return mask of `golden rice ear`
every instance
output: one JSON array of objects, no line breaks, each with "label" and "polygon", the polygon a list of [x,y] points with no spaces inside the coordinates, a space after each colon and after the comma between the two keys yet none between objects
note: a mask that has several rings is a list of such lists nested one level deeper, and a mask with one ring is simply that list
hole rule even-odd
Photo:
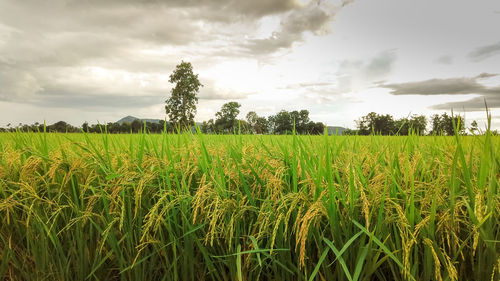
[{"label": "golden rice ear", "polygon": [[439,260],[439,259],[430,239],[426,238],[425,238],[423,242],[431,250],[434,262],[435,274],[435,276],[436,280],[441,281],[442,281],[441,270],[441,264]]}]

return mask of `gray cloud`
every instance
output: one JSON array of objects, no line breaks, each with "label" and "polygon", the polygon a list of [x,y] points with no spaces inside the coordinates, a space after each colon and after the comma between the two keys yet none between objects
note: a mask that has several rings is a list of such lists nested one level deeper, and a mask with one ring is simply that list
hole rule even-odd
[{"label": "gray cloud", "polygon": [[498,74],[486,73],[483,73],[479,74],[477,77],[476,75],[476,79],[484,79],[494,77],[500,75]]},{"label": "gray cloud", "polygon": [[311,82],[307,83],[299,83],[298,85],[301,87],[327,87],[332,86],[335,84],[328,82]]},{"label": "gray cloud", "polygon": [[476,94],[497,94],[498,90],[495,88],[489,88],[481,84],[476,80],[496,76],[496,74],[483,73],[475,77],[470,78],[466,77],[441,79],[431,79],[423,81],[394,84],[380,84],[379,87],[391,89],[390,94],[397,95],[453,95]]},{"label": "gray cloud", "polygon": [[[64,107],[83,106],[100,106],[95,97],[101,94],[104,104],[126,106],[138,95],[138,106],[147,105],[158,95],[168,95],[167,85],[143,87],[135,86],[151,79],[145,76],[156,78],[169,73],[182,58],[189,57],[191,61],[211,57],[211,50],[221,51],[220,44],[225,45],[241,41],[240,35],[231,31],[231,26],[258,26],[261,18],[268,15],[295,14],[297,10],[302,11],[303,7],[295,0],[263,0],[249,1],[227,0],[188,1],[180,0],[165,1],[145,0],[140,1],[130,0],[51,0],[43,1],[29,0],[23,1],[7,0],[0,2],[0,86],[0,100],[53,106],[57,103]],[[113,71],[121,71],[123,76],[130,74],[132,88],[111,92],[103,81],[85,89],[85,83],[95,83],[91,74],[81,70],[88,67],[97,67]],[[243,98],[249,95],[208,89],[200,95],[201,99]],[[302,24],[308,24],[292,17],[286,20],[287,32],[292,32]],[[168,52],[148,54],[147,50],[158,50],[177,47],[175,55]],[[241,50],[223,48],[229,52],[221,56],[241,55]],[[125,97],[120,102],[119,96]],[[309,18],[314,23],[315,19]]]},{"label": "gray cloud", "polygon": [[305,33],[310,32],[316,35],[329,32],[327,24],[332,21],[340,8],[354,1],[351,0],[347,1],[343,0],[341,7],[333,6],[328,3],[320,1],[311,1],[302,7],[293,10],[285,17],[281,20],[279,29],[273,32],[271,36],[267,38],[263,38],[249,40],[239,45],[250,53],[265,54],[273,53],[281,49],[288,49],[296,42],[302,41]]},{"label": "gray cloud", "polygon": [[467,111],[485,111],[485,101],[489,109],[490,108],[500,108],[500,87],[496,87],[496,95],[491,95],[476,97],[472,99],[464,101],[458,102],[452,102],[436,105],[431,108],[435,109],[442,109],[447,110],[455,108],[456,109],[464,109]]},{"label": "gray cloud", "polygon": [[393,65],[395,62],[397,57],[395,51],[386,51],[375,57],[368,63],[364,69],[365,75],[370,80],[374,79],[378,79],[384,77],[391,72]]},{"label": "gray cloud", "polygon": [[384,78],[391,73],[392,70],[397,59],[397,54],[395,50],[388,50],[377,55],[373,58],[367,61],[357,60],[346,60],[341,62],[337,73],[339,89],[345,92],[349,92],[354,88],[356,88],[360,85],[370,85],[375,82]]},{"label": "gray cloud", "polygon": [[[233,0],[228,2],[230,3],[225,7],[228,7],[228,10],[233,10],[246,15],[251,15],[257,17],[261,17],[267,15],[284,12],[291,10],[298,7],[297,1],[293,0],[263,0],[243,1]],[[220,1],[212,1],[215,3],[220,3]]]},{"label": "gray cloud", "polygon": [[449,65],[453,63],[453,57],[449,55],[444,55],[442,56],[441,56],[434,61],[441,64]]},{"label": "gray cloud", "polygon": [[0,62],[0,101],[14,101],[28,98],[43,89],[35,75],[21,68],[20,68]]},{"label": "gray cloud", "polygon": [[301,90],[306,97],[319,98],[324,102],[336,100],[338,96],[352,91],[364,87],[381,84],[380,80],[385,78],[391,73],[397,58],[397,54],[395,50],[388,50],[378,54],[367,60],[345,60],[340,62],[339,69],[334,75],[334,82],[322,81],[316,81],[290,84],[279,89],[288,90]]},{"label": "gray cloud", "polygon": [[438,95],[455,95],[459,96],[463,95],[476,94],[481,96],[464,101],[456,102],[450,102],[434,106],[431,108],[438,109],[463,108],[469,111],[479,111],[484,110],[485,106],[484,102],[485,100],[490,108],[500,108],[500,86],[494,87],[488,87],[478,82],[478,80],[490,78],[498,75],[496,74],[483,73],[475,77],[448,78],[446,79],[431,79],[422,81],[401,83],[397,84],[380,84],[379,87],[391,89],[390,94],[397,95],[423,95],[427,96]]},{"label": "gray cloud", "polygon": [[207,0],[203,1],[193,0],[170,0],[166,1],[150,0],[144,0],[140,1],[134,0],[89,0],[85,1],[75,0],[69,0],[71,5],[77,7],[101,6],[110,9],[115,9],[121,6],[126,5],[159,8],[175,8],[198,10],[189,12],[205,11],[195,15],[199,18],[201,18],[226,22],[237,17],[252,17],[259,18],[268,15],[280,13],[288,11],[298,7],[299,5],[296,0],[256,0],[250,1],[228,0]]},{"label": "gray cloud", "polygon": [[93,90],[91,95],[86,91],[73,90],[73,91],[50,89],[33,99],[30,103],[44,107],[55,108],[68,108],[83,109],[87,111],[99,111],[104,108],[127,109],[141,108],[161,104],[164,102],[164,96],[157,96],[147,95],[143,96],[131,95],[124,95],[119,93],[113,94],[103,93]]},{"label": "gray cloud", "polygon": [[500,40],[499,42],[492,44],[484,46],[479,47],[473,51],[468,54],[468,57],[476,61],[480,61],[488,58],[492,56],[500,54]]},{"label": "gray cloud", "polygon": [[284,87],[280,88],[281,89],[292,89],[311,88],[320,88],[331,87],[335,86],[335,84],[330,82],[306,82],[308,83],[304,83],[290,84]]}]

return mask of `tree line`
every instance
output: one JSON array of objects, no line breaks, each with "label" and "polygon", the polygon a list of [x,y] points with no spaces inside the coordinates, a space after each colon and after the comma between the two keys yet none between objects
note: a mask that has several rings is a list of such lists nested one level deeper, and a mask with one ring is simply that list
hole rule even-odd
[{"label": "tree line", "polygon": [[255,111],[248,112],[245,120],[237,119],[240,111],[241,104],[233,101],[224,104],[216,114],[216,120],[212,119],[205,121],[201,124],[201,132],[206,133],[229,134],[234,133],[257,134],[290,134],[294,132],[298,134],[322,134],[325,126],[323,123],[311,121],[309,117],[309,110],[299,110],[290,111],[282,110],[276,114],[268,117],[259,116]]},{"label": "tree line", "polygon": [[[165,111],[169,119],[158,123],[135,120],[131,122],[99,124],[90,125],[86,122],[79,128],[62,121],[47,126],[37,123],[30,125],[20,124],[13,128],[9,123],[7,128],[0,128],[0,131],[19,131],[78,132],[82,131],[90,133],[128,133],[147,132],[151,133],[174,132],[189,130],[195,130],[194,118],[196,114],[198,99],[197,95],[202,85],[198,78],[198,74],[194,74],[191,63],[182,61],[175,69],[170,76],[169,82],[175,84],[171,91],[171,95],[165,102]],[[204,122],[199,127],[202,133],[211,134],[231,134],[235,133],[252,134],[289,134],[293,133],[314,135],[323,133],[326,128],[323,123],[310,120],[309,111],[304,109],[291,111],[283,110],[274,115],[267,117],[260,116],[254,111],[250,111],[246,116],[245,120],[236,119],[240,112],[241,104],[234,101],[223,104],[221,109],[215,114],[215,118]],[[423,135],[427,133],[428,121],[424,115],[418,115],[397,119],[389,114],[379,114],[372,112],[356,121],[357,129],[347,129],[343,134],[354,135],[368,135],[372,134],[383,135],[408,135],[412,133]],[[435,135],[454,135],[456,129],[459,134],[466,134],[463,116],[443,114],[439,115],[433,115],[430,120],[431,129],[428,134]],[[481,133],[475,120],[469,129],[470,134]]]},{"label": "tree line", "polygon": [[[300,134],[322,134],[325,126],[322,122],[314,122],[309,119],[309,110],[291,111],[282,110],[278,113],[267,117],[259,116],[256,112],[252,111],[247,114],[245,119],[236,119],[240,112],[241,104],[233,101],[224,104],[216,114],[216,118],[197,124],[202,133],[209,134],[231,134],[235,133],[248,134],[292,134],[295,127],[295,133]],[[158,122],[142,122],[139,118],[131,122],[112,122],[101,124],[90,124],[86,122],[79,127],[74,126],[64,121],[60,121],[50,125],[35,123],[31,125],[25,124],[20,124],[14,127],[9,124],[7,128],[0,128],[0,131],[47,132],[51,132],[74,133],[78,132],[97,133],[136,133],[140,132],[157,133],[173,133],[185,130],[185,127],[181,127],[178,123],[162,120]],[[193,131],[196,131],[195,123],[187,129]]]},{"label": "tree line", "polygon": [[[316,135],[324,133],[325,127],[324,123],[311,121],[308,110],[298,110],[290,111],[282,110],[276,114],[268,117],[260,116],[254,111],[248,112],[245,119],[236,119],[240,112],[241,104],[233,101],[224,104],[216,114],[216,118],[197,124],[201,132],[205,134],[274,134],[278,135],[295,133],[302,135]],[[389,114],[379,114],[372,112],[356,120],[356,129],[346,129],[342,134],[347,135],[407,135],[411,134],[426,135],[445,135],[450,136],[455,134],[455,129],[460,134],[480,134],[484,133],[478,126],[475,119],[467,129],[465,125],[465,119],[459,115],[452,116],[447,113],[435,114],[429,119],[423,115],[414,115],[398,119]],[[97,124],[84,123],[79,127],[60,121],[47,126],[38,122],[30,125],[22,124],[15,126],[8,124],[7,128],[0,128],[0,132],[14,131],[31,132],[43,132],[76,133],[80,132],[121,134],[142,132],[153,133],[175,133],[182,129],[173,122],[161,120],[157,123],[153,122],[144,122],[137,119],[132,122]],[[195,133],[196,129],[194,124],[189,129]],[[494,130],[493,134],[498,135],[498,131]]]},{"label": "tree line", "polygon": [[414,115],[407,117],[396,119],[390,114],[379,114],[372,112],[356,120],[357,128],[356,130],[346,130],[343,134],[355,135],[353,134],[364,135],[409,135],[410,133],[415,134],[424,135],[428,132],[429,135],[454,135],[456,130],[458,134],[467,134],[465,133],[475,134],[480,132],[477,122],[474,120],[469,128],[467,133],[465,126],[465,117],[458,115],[449,115],[445,112],[440,115],[438,114],[433,115],[430,119],[430,124],[431,129],[427,132],[428,122],[427,116],[421,115]]},{"label": "tree line", "polygon": [[136,133],[145,131],[151,133],[161,133],[165,131],[169,132],[173,132],[173,128],[169,127],[170,126],[164,127],[169,123],[162,120],[158,123],[147,122],[145,123],[137,119],[132,122],[126,122],[122,123],[112,122],[101,124],[90,124],[86,122],[79,127],[74,126],[64,121],[59,121],[50,125],[41,124],[37,122],[31,125],[25,124],[20,124],[14,127],[10,124],[8,124],[7,128],[0,128],[0,132],[13,132],[17,131],[28,132],[43,132],[66,133],[77,133],[81,132],[94,133]]}]

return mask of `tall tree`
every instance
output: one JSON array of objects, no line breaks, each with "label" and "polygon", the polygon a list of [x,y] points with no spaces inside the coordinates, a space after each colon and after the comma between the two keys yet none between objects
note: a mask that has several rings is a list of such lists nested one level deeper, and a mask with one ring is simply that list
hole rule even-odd
[{"label": "tall tree", "polygon": [[202,85],[198,78],[198,74],[194,74],[191,63],[182,61],[176,68],[170,76],[169,83],[175,83],[175,87],[171,91],[171,97],[165,101],[165,108],[170,120],[176,126],[180,126],[183,130],[194,124],[194,119],[196,112],[196,105],[198,101],[197,93]]}]

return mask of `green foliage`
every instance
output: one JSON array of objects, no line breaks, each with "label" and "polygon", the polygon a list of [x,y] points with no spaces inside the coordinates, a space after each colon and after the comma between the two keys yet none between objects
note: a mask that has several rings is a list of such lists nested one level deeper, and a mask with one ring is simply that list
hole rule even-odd
[{"label": "green foliage", "polygon": [[[413,115],[409,118],[403,118],[394,120],[393,116],[388,114],[384,115],[371,112],[357,121],[358,130],[355,132],[360,135],[368,135],[372,134],[381,135],[406,135],[415,134],[424,135],[426,130],[427,120],[425,116],[421,115]],[[346,133],[351,135],[355,131],[350,131]]]},{"label": "green foliage", "polygon": [[282,110],[275,115],[269,116],[268,120],[268,124],[271,132],[275,134],[290,134],[295,130],[295,134],[322,134],[324,131],[324,124],[320,122],[314,122],[310,120],[309,115],[309,111],[305,110],[295,111],[290,111]]},{"label": "green foliage", "polygon": [[246,119],[249,127],[252,133],[259,134],[264,134],[269,132],[269,125],[267,119],[264,117],[258,116],[254,111],[250,111],[246,116]]},{"label": "green foliage", "polygon": [[384,115],[381,115],[374,112],[371,112],[357,121],[359,134],[362,135],[376,134],[381,135],[393,135],[397,130],[395,123],[392,116],[388,114]]},{"label": "green foliage", "polygon": [[410,133],[421,134],[425,134],[427,124],[427,120],[425,116],[421,115],[413,115],[409,118],[403,118],[396,120],[394,126],[396,129],[398,134],[401,135],[409,135]]},{"label": "green foliage", "polygon": [[436,114],[431,117],[432,123],[432,129],[430,133],[434,135],[439,135],[443,134],[449,136],[455,135],[455,125],[458,129],[458,133],[462,135],[465,131],[465,121],[463,117],[459,116],[451,116],[444,112],[441,116]]},{"label": "green foliage", "polygon": [[273,133],[278,134],[284,134],[291,133],[293,130],[293,120],[291,115],[290,112],[289,112],[285,110],[281,110],[280,112],[275,115],[268,118],[269,121],[268,121],[272,129]]},{"label": "green foliage", "polygon": [[218,132],[225,133],[230,133],[237,132],[238,124],[237,116],[240,112],[239,108],[241,107],[241,104],[233,101],[223,104],[220,111],[216,113],[215,127]]},{"label": "green foliage", "polygon": [[347,128],[348,129],[344,130],[343,135],[347,135],[345,136],[352,135],[358,135],[359,133],[359,131],[357,130],[355,130]]},{"label": "green foliage", "polygon": [[295,129],[298,134],[306,134],[311,127],[309,116],[309,111],[307,110],[301,110],[300,112],[298,111],[294,111],[290,112],[290,116],[293,122],[294,121],[295,123]]},{"label": "green foliage", "polygon": [[[45,124],[40,124],[37,122],[31,125],[26,124],[22,124],[20,123],[17,127],[13,128],[10,128],[6,129],[0,128],[0,132],[10,131],[11,132],[21,131],[24,132],[43,132],[45,129],[48,133],[49,132],[72,133],[81,131],[80,130],[80,129],[69,124],[63,121],[59,121],[55,123],[47,126],[43,125]],[[10,123],[9,126],[7,127],[10,127]]]},{"label": "green foliage", "polygon": [[171,97],[165,101],[165,109],[170,121],[176,126],[178,126],[183,129],[190,128],[194,123],[194,118],[196,114],[196,105],[198,101],[197,93],[202,85],[198,78],[198,74],[194,74],[191,63],[182,61],[176,68],[170,76],[169,83],[175,83],[175,87],[171,91]]}]

